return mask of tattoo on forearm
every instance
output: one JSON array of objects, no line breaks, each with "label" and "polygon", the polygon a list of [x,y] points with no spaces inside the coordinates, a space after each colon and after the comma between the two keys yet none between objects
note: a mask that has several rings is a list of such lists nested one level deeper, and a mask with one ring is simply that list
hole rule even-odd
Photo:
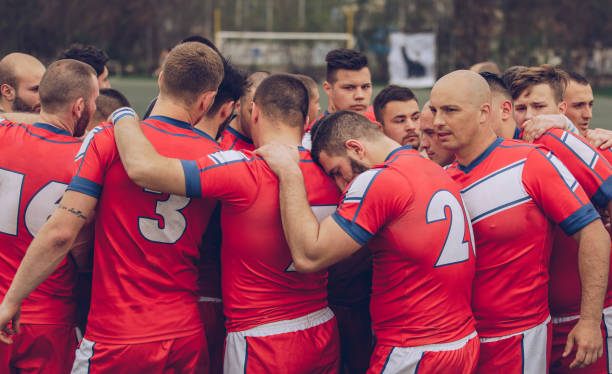
[{"label": "tattoo on forearm", "polygon": [[57,209],[61,209],[73,214],[79,218],[86,220],[88,218],[84,215],[83,215],[81,211],[70,207],[70,208],[65,206],[61,204],[59,204]]}]

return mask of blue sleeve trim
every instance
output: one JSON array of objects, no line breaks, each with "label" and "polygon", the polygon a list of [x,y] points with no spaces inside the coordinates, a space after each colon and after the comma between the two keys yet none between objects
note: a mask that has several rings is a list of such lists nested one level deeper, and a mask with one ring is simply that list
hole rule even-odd
[{"label": "blue sleeve trim", "polygon": [[102,185],[99,184],[82,177],[78,176],[74,176],[71,180],[70,184],[67,188],[67,190],[71,190],[75,191],[80,192],[93,197],[99,199],[102,191]]},{"label": "blue sleeve trim", "polygon": [[196,161],[180,160],[183,167],[185,178],[186,197],[201,197],[202,194],[201,187],[200,173]]},{"label": "blue sleeve trim", "polygon": [[339,215],[338,212],[334,212],[331,216],[338,225],[353,239],[362,246],[366,244],[374,235],[361,227],[357,224],[346,219]]},{"label": "blue sleeve trim", "polygon": [[602,183],[598,189],[593,195],[591,199],[596,206],[602,208],[606,208],[608,204],[612,198],[612,177],[610,177]]},{"label": "blue sleeve trim", "polygon": [[571,236],[582,229],[588,224],[600,217],[593,205],[589,203],[577,210],[570,216],[566,218],[563,222],[559,223],[559,225],[568,236]]}]

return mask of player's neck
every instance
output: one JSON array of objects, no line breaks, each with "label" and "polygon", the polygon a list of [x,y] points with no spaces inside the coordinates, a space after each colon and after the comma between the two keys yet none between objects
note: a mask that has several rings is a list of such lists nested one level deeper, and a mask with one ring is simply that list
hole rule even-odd
[{"label": "player's neck", "polygon": [[194,127],[204,132],[208,135],[214,139],[216,136],[219,129],[219,125],[217,117],[210,118],[205,115]]},{"label": "player's neck", "polygon": [[4,112],[8,113],[13,112],[12,107],[10,104],[3,100],[0,100],[0,112]]},{"label": "player's neck", "polygon": [[458,162],[462,165],[468,165],[477,158],[490,146],[494,143],[498,136],[493,132],[493,130],[488,127],[486,129],[478,133],[469,145],[463,147],[455,152]]},{"label": "player's neck", "polygon": [[517,126],[514,120],[508,120],[506,121],[502,121],[501,132],[500,137],[504,138],[505,139],[512,139],[514,136],[515,131]]},{"label": "player's neck", "polygon": [[230,127],[242,135],[248,138],[248,137],[246,134],[246,133],[242,127],[241,123],[240,118],[241,117],[237,116],[230,122],[231,123],[227,126]]},{"label": "player's neck", "polygon": [[67,131],[71,134],[74,134],[75,121],[71,119],[65,118],[59,114],[53,114],[44,112],[44,110],[41,110],[40,115],[40,120],[42,123],[46,123],[51,125],[57,128],[62,129]]},{"label": "player's neck", "polygon": [[384,163],[387,158],[390,154],[401,146],[400,144],[393,140],[387,137],[382,137],[374,146],[368,147],[369,151],[369,158],[372,164],[371,166]]},{"label": "player's neck", "polygon": [[199,118],[195,118],[192,113],[190,113],[188,109],[181,105],[177,104],[170,100],[165,99],[160,96],[158,100],[150,114],[151,117],[156,115],[169,117],[173,119],[185,122],[191,125],[194,126]]},{"label": "player's neck", "polygon": [[262,131],[259,139],[256,145],[258,147],[262,146],[266,144],[275,143],[283,144],[291,146],[301,146],[301,132],[296,128],[289,128],[285,126],[270,126],[268,131]]}]

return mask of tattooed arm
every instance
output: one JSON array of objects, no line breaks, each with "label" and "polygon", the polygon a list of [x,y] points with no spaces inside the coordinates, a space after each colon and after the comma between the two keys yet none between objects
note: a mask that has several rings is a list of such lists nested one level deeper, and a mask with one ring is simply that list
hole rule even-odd
[{"label": "tattooed arm", "polygon": [[[21,301],[27,297],[41,283],[56,270],[71,248],[74,241],[82,227],[92,218],[97,199],[79,192],[69,190],[64,195],[57,209],[44,225],[31,243],[0,306],[0,341],[7,343],[13,342],[8,335],[13,335],[19,331],[19,317]],[[7,326],[12,321],[12,327]]]}]

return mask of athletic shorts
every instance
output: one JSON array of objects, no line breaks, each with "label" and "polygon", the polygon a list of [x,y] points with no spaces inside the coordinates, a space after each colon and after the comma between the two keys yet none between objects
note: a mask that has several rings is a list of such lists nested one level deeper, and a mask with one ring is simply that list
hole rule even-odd
[{"label": "athletic shorts", "polygon": [[336,317],[339,331],[341,352],[341,372],[356,374],[365,374],[368,368],[373,349],[372,333],[370,313],[368,303],[364,303],[360,305],[344,306],[329,305]]},{"label": "athletic shorts", "polygon": [[152,374],[195,373],[197,368],[204,368],[208,371],[208,358],[206,351],[202,352],[202,341],[206,338],[202,329],[195,334],[190,336],[160,341],[136,344],[119,345],[91,341],[85,338],[80,342],[72,370],[72,374],[93,374],[102,373],[117,374],[140,373]]},{"label": "athletic shorts", "polygon": [[319,374],[338,373],[340,352],[338,331],[335,317],[332,311],[327,307],[299,318],[269,323],[246,330],[227,333],[224,366],[224,374],[308,374],[315,373]]},{"label": "athletic shorts", "polygon": [[602,323],[603,352],[603,356],[594,363],[584,368],[578,369],[570,369],[569,366],[574,359],[577,351],[576,345],[568,357],[563,358],[562,356],[567,340],[568,335],[578,321],[580,315],[556,318],[552,318],[553,328],[552,350],[550,368],[550,373],[555,374],[569,373],[586,374],[607,374],[612,373],[612,367],[611,363],[612,355],[612,307],[608,307],[603,310]]},{"label": "athletic shorts", "polygon": [[498,373],[509,374],[543,374],[548,372],[548,364],[550,361],[550,353],[552,338],[552,328],[551,319],[549,316],[544,322],[530,329],[506,336],[489,338],[480,338],[480,358],[478,364],[477,373],[482,374]]},{"label": "athletic shorts", "polygon": [[74,360],[77,343],[74,326],[66,325],[44,325],[22,324],[20,328],[20,333],[13,337],[13,344],[0,343],[0,373],[20,374],[47,373],[55,373],[62,374],[69,373]]},{"label": "athletic shorts", "polygon": [[[223,363],[224,345],[226,332],[225,327],[225,320],[223,314],[223,306],[221,299],[200,297],[198,305],[201,318],[204,325],[205,337],[203,350],[208,352],[210,367],[210,374],[223,374]],[[197,372],[209,374],[203,368]]]},{"label": "athletic shorts", "polygon": [[479,356],[479,341],[476,331],[471,334],[455,342],[412,347],[395,347],[379,344],[374,349],[368,374],[401,374],[405,373],[434,374],[469,374],[475,372]]}]

